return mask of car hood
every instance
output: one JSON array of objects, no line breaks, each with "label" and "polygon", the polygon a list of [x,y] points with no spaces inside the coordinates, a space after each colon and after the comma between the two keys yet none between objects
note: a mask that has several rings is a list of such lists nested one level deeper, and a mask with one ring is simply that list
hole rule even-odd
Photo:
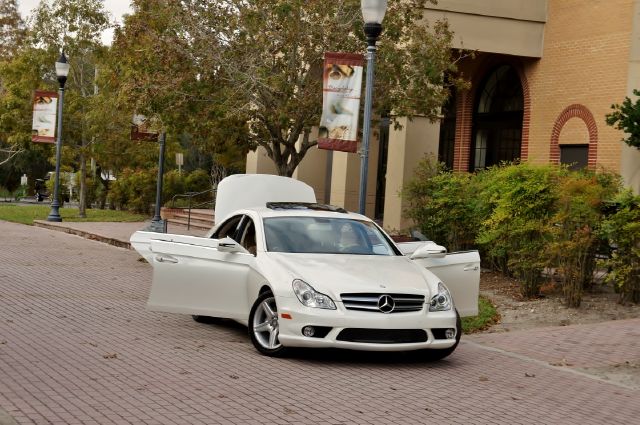
[{"label": "car hood", "polygon": [[340,300],[340,294],[345,293],[371,292],[378,293],[401,293],[429,295],[429,289],[428,276],[434,276],[404,256],[383,256],[328,254],[267,253],[270,260],[278,269],[287,271],[292,280],[297,278],[303,280],[312,286],[318,291],[330,296],[335,300]]}]

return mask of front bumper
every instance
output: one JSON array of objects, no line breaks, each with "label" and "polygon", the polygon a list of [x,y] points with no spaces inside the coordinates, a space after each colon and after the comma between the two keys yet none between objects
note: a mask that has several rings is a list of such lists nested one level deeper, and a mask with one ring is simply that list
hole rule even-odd
[{"label": "front bumper", "polygon": [[[456,328],[456,315],[454,310],[439,312],[428,312],[428,306],[424,305],[423,311],[385,314],[380,312],[346,310],[341,302],[335,302],[337,310],[329,310],[306,307],[299,302],[297,298],[276,297],[279,316],[279,340],[286,347],[313,347],[338,348],[369,351],[404,351],[424,349],[445,349],[454,345],[457,339],[436,339],[431,329]],[[423,342],[397,343],[379,343],[342,341],[337,338],[342,330],[353,329],[384,329],[423,330],[427,333],[427,340]],[[328,327],[332,328],[328,334],[322,338],[304,336],[301,331],[305,326]],[[289,315],[291,319],[282,318],[282,314]]]}]

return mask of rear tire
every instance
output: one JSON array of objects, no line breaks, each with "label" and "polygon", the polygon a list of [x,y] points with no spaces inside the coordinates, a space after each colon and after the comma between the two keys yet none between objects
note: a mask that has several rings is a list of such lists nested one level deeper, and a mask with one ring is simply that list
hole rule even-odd
[{"label": "rear tire", "polygon": [[443,349],[428,349],[422,350],[422,357],[429,361],[437,361],[445,358],[453,353],[457,347],[461,338],[462,332],[461,317],[456,309],[456,331],[455,344],[449,348]]},{"label": "rear tire", "polygon": [[192,315],[193,320],[198,323],[207,323],[212,319],[208,316],[196,315]]},{"label": "rear tire", "polygon": [[273,357],[282,357],[286,355],[289,350],[281,344],[278,338],[279,332],[278,317],[278,313],[274,295],[270,291],[266,291],[258,296],[251,309],[248,322],[248,327],[249,335],[254,346],[259,352],[265,355]]}]

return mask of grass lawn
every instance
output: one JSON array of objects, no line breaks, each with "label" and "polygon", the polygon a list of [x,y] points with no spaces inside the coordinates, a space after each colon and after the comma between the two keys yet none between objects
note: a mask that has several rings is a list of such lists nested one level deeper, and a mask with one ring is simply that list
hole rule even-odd
[{"label": "grass lawn", "polygon": [[[83,218],[78,217],[78,208],[60,208],[60,214],[63,221],[76,222],[132,222],[143,221],[149,217],[124,211],[108,210],[90,209],[86,209],[87,217]],[[51,208],[50,205],[0,205],[0,220],[8,221],[31,225],[33,224],[33,220],[46,220]]]},{"label": "grass lawn", "polygon": [[462,323],[463,333],[474,333],[485,329],[499,320],[500,316],[493,304],[487,297],[480,296],[479,301],[479,315],[472,317],[467,317],[462,319]]}]

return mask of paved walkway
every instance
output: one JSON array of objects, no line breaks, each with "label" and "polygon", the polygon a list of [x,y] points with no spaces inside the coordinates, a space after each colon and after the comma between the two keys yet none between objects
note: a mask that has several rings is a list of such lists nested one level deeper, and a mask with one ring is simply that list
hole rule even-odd
[{"label": "paved walkway", "polygon": [[147,312],[144,307],[151,279],[151,266],[138,261],[137,253],[50,230],[0,222],[0,408],[21,424],[258,424],[359,423],[382,424],[415,423],[461,424],[634,424],[640,416],[640,391],[598,380],[571,367],[551,365],[561,357],[580,366],[639,359],[637,331],[640,320],[466,337],[456,352],[444,362],[425,363],[403,354],[332,351],[302,351],[290,359],[272,359],[259,355],[251,346],[244,327],[227,322],[197,324],[187,316]]}]

